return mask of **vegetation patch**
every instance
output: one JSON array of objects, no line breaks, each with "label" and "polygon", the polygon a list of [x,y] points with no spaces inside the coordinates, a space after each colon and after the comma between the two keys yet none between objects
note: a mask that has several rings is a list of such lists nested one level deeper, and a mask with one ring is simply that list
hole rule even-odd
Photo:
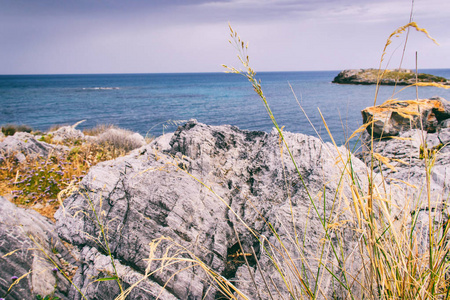
[{"label": "vegetation patch", "polygon": [[15,134],[17,132],[24,132],[31,133],[33,130],[30,126],[21,124],[22,125],[12,124],[7,124],[1,127],[1,129],[2,133],[6,136],[11,136]]},{"label": "vegetation patch", "polygon": [[[52,134],[44,134],[37,140],[47,143],[68,146],[70,150],[66,151],[52,151],[48,156],[32,158],[28,157],[25,162],[19,162],[14,155],[9,155],[5,153],[0,153],[0,189],[3,195],[10,194],[12,202],[20,206],[31,207],[46,216],[52,219],[60,204],[57,199],[62,190],[79,183],[87,173],[90,167],[100,162],[110,160],[126,154],[142,144],[133,143],[133,139],[129,138],[132,132],[121,129],[116,129],[119,133],[114,135],[110,134],[100,139],[89,142],[84,142],[79,139],[53,143]],[[5,129],[8,133],[27,130],[29,126],[22,125],[18,126],[14,125]]]}]

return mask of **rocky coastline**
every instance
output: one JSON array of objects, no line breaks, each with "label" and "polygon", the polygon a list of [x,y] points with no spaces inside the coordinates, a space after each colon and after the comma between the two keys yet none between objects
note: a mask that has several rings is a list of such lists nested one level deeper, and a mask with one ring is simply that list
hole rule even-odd
[{"label": "rocky coastline", "polygon": [[[305,277],[313,281],[321,265],[317,263],[317,254],[323,242],[324,228],[320,217],[311,213],[311,199],[319,199],[316,210],[332,212],[328,217],[338,224],[345,224],[351,217],[351,210],[336,211],[334,199],[323,195],[339,195],[343,199],[351,199],[354,192],[350,187],[340,188],[341,173],[346,163],[339,158],[351,157],[353,172],[361,178],[360,189],[368,189],[367,175],[371,157],[364,151],[356,156],[343,147],[335,147],[316,138],[302,134],[285,132],[285,139],[298,165],[294,166],[282,146],[277,132],[245,131],[233,126],[211,126],[191,120],[174,131],[147,143],[139,135],[133,138],[140,145],[126,155],[102,162],[92,167],[64,201],[54,216],[54,222],[30,209],[20,208],[10,202],[11,195],[0,195],[0,297],[8,299],[33,299],[49,295],[63,299],[83,299],[81,292],[86,299],[114,299],[122,292],[116,281],[120,280],[124,290],[130,288],[128,299],[219,299],[221,291],[205,273],[203,266],[190,259],[192,254],[222,277],[232,281],[249,299],[266,298],[254,286],[265,286],[267,277],[271,280],[267,290],[281,298],[289,298],[289,292],[263,248],[279,246],[282,239],[286,251],[294,253],[297,248],[291,237],[294,231],[303,242],[306,263]],[[424,138],[426,143],[425,151],[439,151],[431,176],[430,194],[449,194],[450,161],[450,103],[440,97],[417,101],[393,101],[378,107],[368,108],[362,112],[365,123],[374,122],[373,131],[376,138],[374,148],[381,158],[374,170],[377,174],[383,173],[384,181],[376,177],[375,184],[386,185],[397,197],[393,210],[402,206],[402,195],[420,192],[424,187]],[[1,157],[12,156],[20,163],[30,157],[41,156],[45,157],[54,152],[71,151],[80,144],[69,146],[49,143],[29,133],[17,133],[11,137],[0,137]],[[354,253],[359,234],[342,226],[338,233],[346,242],[340,250],[349,266],[346,272],[358,279],[362,259]],[[337,277],[325,272],[322,276],[321,298],[344,297],[347,292],[339,288],[335,281]],[[52,135],[62,141],[73,139],[84,143],[90,139],[72,126],[67,126]],[[325,267],[330,268],[340,263],[327,251]],[[362,140],[369,143],[372,126],[368,126]],[[433,209],[425,203],[420,208],[423,215]],[[185,258],[174,263],[169,258],[176,255]],[[414,213],[398,210],[398,216]],[[407,178],[411,179],[408,186],[400,182]],[[355,283],[353,295],[360,293]],[[248,265],[241,258],[248,255]],[[151,265],[148,258],[157,258]],[[301,181],[296,169],[303,175]]]},{"label": "rocky coastline", "polygon": [[[411,85],[416,83],[416,74],[412,70],[404,69],[384,70],[384,73],[379,82],[377,82],[378,80],[379,69],[351,69],[342,71],[333,79],[332,83],[343,84],[349,84],[372,85],[376,84],[387,85]],[[443,77],[422,73],[417,74],[417,82],[426,83],[437,83],[445,85],[450,85],[450,81]]]}]

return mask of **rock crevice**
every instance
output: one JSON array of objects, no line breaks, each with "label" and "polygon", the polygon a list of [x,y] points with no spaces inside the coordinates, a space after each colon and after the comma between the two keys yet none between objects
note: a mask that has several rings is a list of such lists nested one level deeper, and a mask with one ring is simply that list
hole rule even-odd
[{"label": "rock crevice", "polygon": [[[294,231],[292,220],[296,226],[295,232],[305,237],[305,246],[308,252],[316,253],[323,230],[320,220],[310,213],[311,200],[306,193],[295,169],[287,155],[280,156],[279,134],[243,131],[231,126],[210,126],[193,121],[189,121],[174,133],[169,143],[159,139],[127,156],[93,166],[81,184],[87,195],[78,192],[65,201],[65,212],[61,209],[56,215],[58,232],[62,238],[82,248],[101,250],[89,237],[99,237],[99,226],[93,222],[86,197],[91,200],[107,228],[109,244],[117,261],[133,267],[139,273],[143,274],[148,266],[145,260],[149,256],[151,242],[162,237],[166,238],[163,243],[174,243],[199,257],[218,273],[237,281],[236,285],[245,290],[251,297],[256,296],[254,288],[238,282],[249,280],[243,274],[242,255],[237,248],[235,229],[247,254],[252,246],[259,254],[261,245],[250,232],[249,228],[275,246],[278,242],[272,230],[277,230],[279,237],[287,240]],[[314,198],[319,193],[336,193],[340,172],[336,162],[338,155],[333,147],[309,136],[285,132],[285,137],[293,152],[310,193]],[[209,280],[198,266],[176,274],[176,280],[169,280],[176,270],[169,267],[163,273],[157,272],[149,280],[154,282],[155,288],[167,282],[166,287],[171,294],[181,299],[202,299],[209,287]],[[274,265],[267,256],[258,254],[263,274],[276,274]],[[153,254],[157,257],[175,255],[177,247],[168,248],[158,247]],[[86,278],[86,272],[95,272],[91,264],[85,271],[81,268],[75,278]],[[214,299],[218,291],[212,288],[205,299]],[[356,160],[355,168],[363,171],[365,167],[363,163]],[[287,242],[286,247],[295,253],[295,246]],[[260,272],[255,272],[257,282],[262,283]],[[295,208],[295,215],[291,217],[290,202]],[[256,268],[255,260],[249,256],[252,268]],[[331,209],[332,203],[327,201],[325,209]],[[94,278],[101,276],[99,270],[97,274],[89,273]],[[324,280],[332,282],[331,276],[325,275]],[[154,270],[160,265],[156,262],[150,269]],[[308,231],[303,229],[308,218]],[[345,155],[349,155],[345,148],[340,148]],[[311,268],[318,268],[312,260]],[[323,212],[323,204],[317,204]],[[84,213],[75,213],[82,208]],[[281,293],[286,293],[280,284]],[[351,190],[344,190],[350,196]]]}]

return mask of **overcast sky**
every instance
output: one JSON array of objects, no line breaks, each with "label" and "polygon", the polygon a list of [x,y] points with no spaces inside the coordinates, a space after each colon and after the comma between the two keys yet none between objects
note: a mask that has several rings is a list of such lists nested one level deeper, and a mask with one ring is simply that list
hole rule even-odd
[{"label": "overcast sky", "polygon": [[[410,21],[411,0],[199,0],[0,0],[0,74],[122,73],[201,72],[223,72],[222,64],[237,65],[235,51],[228,43],[229,36],[228,21],[249,45],[249,53],[252,66],[258,71],[338,70],[352,68],[378,67],[380,56],[387,38],[391,32]],[[437,46],[420,33],[411,32],[403,67],[414,68],[414,52],[418,51],[419,68],[450,68],[450,0],[415,0],[413,20],[426,29],[441,45]],[[390,46],[389,59],[392,52],[391,68],[398,67],[404,37],[400,37]]]}]

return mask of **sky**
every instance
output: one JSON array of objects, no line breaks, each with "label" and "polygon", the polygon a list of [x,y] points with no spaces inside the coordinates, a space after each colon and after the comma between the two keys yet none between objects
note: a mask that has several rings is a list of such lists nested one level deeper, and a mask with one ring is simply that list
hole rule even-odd
[{"label": "sky", "polygon": [[[0,74],[67,74],[114,73],[221,72],[224,64],[239,67],[235,50],[229,43],[229,23],[243,40],[249,43],[249,54],[251,66],[257,71],[298,71],[331,70],[378,67],[384,46],[391,32],[409,22],[412,0],[190,0],[0,0]],[[410,32],[402,67],[415,68],[415,53],[418,52],[418,68],[450,68],[450,0],[414,0],[412,19],[421,27],[425,28],[440,45],[436,45],[422,33],[414,31]],[[406,34],[392,40],[382,67],[399,68]]]}]

